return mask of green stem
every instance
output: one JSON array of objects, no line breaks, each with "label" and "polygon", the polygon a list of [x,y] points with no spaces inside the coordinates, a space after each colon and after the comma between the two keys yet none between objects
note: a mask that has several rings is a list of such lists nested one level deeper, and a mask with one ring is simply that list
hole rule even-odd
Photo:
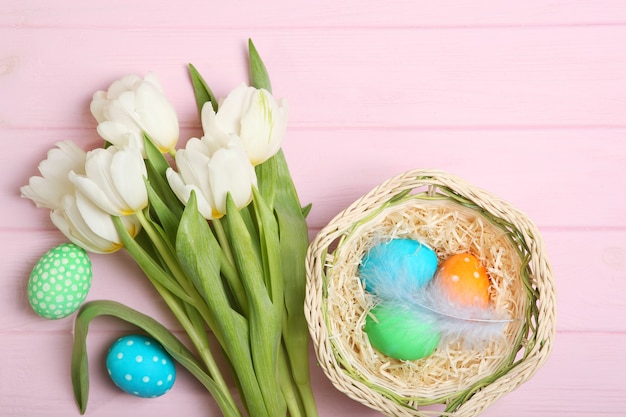
[{"label": "green stem", "polygon": [[[228,409],[237,410],[236,414],[230,410],[228,415],[235,416],[241,416],[241,415],[231,395],[228,387],[211,352],[205,330],[204,325],[200,326],[196,326],[187,316],[184,309],[168,291],[159,284],[151,280],[153,285],[168,306],[192,341],[198,352],[210,375],[213,377],[216,384],[219,388],[227,402]],[[220,409],[225,410],[221,404]]]},{"label": "green stem", "polygon": [[294,388],[295,383],[292,376],[289,364],[287,360],[286,353],[284,350],[284,346],[281,346],[281,350],[279,354],[278,363],[279,381],[281,388],[287,407],[290,417],[301,417],[306,416],[306,411],[303,415],[303,409],[304,405],[299,397],[299,393]]}]

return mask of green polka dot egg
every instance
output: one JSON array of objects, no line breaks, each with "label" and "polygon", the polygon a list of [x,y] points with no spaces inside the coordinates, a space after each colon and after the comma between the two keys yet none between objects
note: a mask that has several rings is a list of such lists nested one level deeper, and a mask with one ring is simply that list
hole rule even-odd
[{"label": "green polka dot egg", "polygon": [[91,262],[85,250],[72,243],[67,243],[56,246],[44,254],[36,263],[30,275],[28,286],[28,298],[31,306],[35,313],[44,318],[51,319],[61,319],[71,314],[77,310],[85,299],[91,286],[92,276]]}]

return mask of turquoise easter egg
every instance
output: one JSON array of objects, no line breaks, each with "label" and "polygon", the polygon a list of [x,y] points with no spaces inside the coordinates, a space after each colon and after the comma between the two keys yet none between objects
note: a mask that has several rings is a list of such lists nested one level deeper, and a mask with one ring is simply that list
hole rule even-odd
[{"label": "turquoise easter egg", "polygon": [[77,310],[85,299],[91,286],[92,276],[91,262],[85,250],[72,243],[67,243],[56,246],[44,254],[35,264],[30,275],[27,290],[29,303],[37,315],[49,319],[58,319],[68,316]]},{"label": "turquoise easter egg", "polygon": [[367,317],[364,329],[372,346],[380,352],[392,358],[402,360],[417,360],[431,355],[438,345],[440,340],[440,334],[431,323],[420,321],[410,310],[394,306],[380,304],[371,309]]},{"label": "turquoise easter egg", "polygon": [[387,295],[391,297],[418,289],[427,284],[433,277],[438,265],[438,258],[432,249],[416,240],[401,238],[403,239],[395,239],[377,244],[370,248],[363,258],[359,270],[359,276],[368,292],[383,296]]},{"label": "turquoise easter egg", "polygon": [[107,372],[115,385],[125,392],[143,398],[155,398],[163,395],[171,389],[176,379],[176,370],[173,360],[167,351],[153,338],[141,335],[127,335],[116,340],[111,346],[107,354],[106,361]]}]

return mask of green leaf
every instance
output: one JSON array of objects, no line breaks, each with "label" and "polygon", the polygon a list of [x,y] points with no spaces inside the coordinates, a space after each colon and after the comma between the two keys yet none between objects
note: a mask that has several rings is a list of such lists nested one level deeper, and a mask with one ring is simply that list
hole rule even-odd
[{"label": "green leaf", "polygon": [[202,383],[216,400],[225,415],[236,417],[241,415],[229,400],[229,393],[224,393],[210,376],[204,371],[202,366],[193,355],[169,330],[152,318],[121,304],[111,301],[100,300],[89,302],[83,305],[75,320],[73,350],[71,364],[71,376],[75,398],[81,413],[85,413],[88,401],[89,387],[89,372],[86,340],[90,321],[99,316],[113,316],[139,327],[159,342],[172,357]]},{"label": "green leaf", "polygon": [[252,356],[248,321],[230,306],[220,275],[220,248],[211,230],[206,221],[198,211],[195,194],[192,192],[180,222],[179,230],[176,243],[176,250],[179,261],[183,269],[205,301],[206,305],[215,321],[211,326],[232,365],[241,388],[245,403],[250,415],[271,417],[275,414],[268,413],[252,361]]},{"label": "green leaf", "polygon": [[286,414],[286,406],[279,387],[276,375],[278,363],[278,355],[281,337],[281,322],[277,309],[273,304],[265,284],[263,273],[262,261],[255,256],[251,256],[254,252],[251,236],[230,194],[228,194],[227,199],[225,219],[230,233],[230,243],[236,266],[242,279],[242,283],[249,301],[249,329],[252,358],[256,375],[269,415],[274,416],[281,416]]},{"label": "green leaf", "polygon": [[283,338],[294,380],[297,385],[307,416],[316,416],[317,412],[310,384],[309,366],[306,354],[308,350],[309,337],[307,324],[304,315],[304,305],[306,278],[305,262],[309,241],[305,213],[302,208],[282,150],[263,164],[269,163],[274,164],[275,176],[272,180],[275,185],[266,184],[267,187],[276,187],[272,192],[274,199],[272,205],[278,222],[283,274],[285,278],[284,289],[285,306],[287,313],[284,321]]},{"label": "green leaf", "polygon": [[268,72],[251,39],[248,40],[249,52],[249,61],[250,81],[250,85],[258,89],[262,88],[271,93],[272,89]]},{"label": "green leaf", "polygon": [[[257,225],[259,231],[258,238],[260,242],[261,252],[261,256],[266,287],[273,303],[276,307],[279,315],[282,313],[283,300],[283,283],[284,279],[283,275],[278,226],[278,224],[271,210],[261,196],[256,188],[253,188],[253,201],[254,211],[256,215]],[[277,320],[281,320],[280,316]]]},{"label": "green leaf", "polygon": [[180,201],[169,185],[166,174],[167,170],[170,166],[164,156],[154,145],[147,135],[144,133],[144,147],[146,154],[145,164],[148,176],[148,180],[161,201],[164,202],[177,219],[181,217],[184,205]]},{"label": "green leaf", "polygon": [[309,204],[303,207],[302,208],[302,215],[304,218],[308,217],[308,215],[310,212],[312,208],[312,203],[309,203]]},{"label": "green leaf", "polygon": [[146,158],[155,169],[156,173],[161,176],[165,178],[165,172],[170,166],[164,156],[161,152],[154,144],[152,140],[148,134],[144,132],[143,134],[144,142],[144,151],[146,154]]},{"label": "green leaf", "polygon": [[150,211],[155,215],[163,229],[170,243],[174,244],[178,227],[179,217],[177,217],[163,201],[157,192],[155,191],[150,182],[146,181],[146,186],[150,203]]},{"label": "green leaf", "polygon": [[197,105],[198,111],[201,115],[203,105],[207,102],[211,102],[214,111],[217,112],[218,108],[218,103],[213,93],[203,78],[197,70],[192,64],[189,64],[189,70],[194,92],[195,97]]}]

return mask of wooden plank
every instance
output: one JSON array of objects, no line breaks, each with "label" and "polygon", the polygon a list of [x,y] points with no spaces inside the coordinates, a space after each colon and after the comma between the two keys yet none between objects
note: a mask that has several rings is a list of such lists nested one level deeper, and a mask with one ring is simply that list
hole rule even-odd
[{"label": "wooden plank", "polygon": [[343,27],[366,26],[370,27],[407,26],[414,27],[497,26],[620,24],[626,20],[623,4],[618,0],[584,1],[580,0],[555,2],[537,1],[522,2],[511,0],[492,2],[487,0],[469,1],[463,0],[423,1],[397,0],[386,2],[383,8],[376,2],[324,0],[309,4],[278,1],[260,3],[252,2],[207,2],[199,0],[189,0],[177,3],[155,3],[144,0],[129,2],[111,0],[105,3],[94,4],[77,1],[58,1],[53,9],[43,0],[22,0],[4,8],[0,13],[0,25],[23,27],[125,27],[138,28],[205,27],[231,28],[236,27]]},{"label": "wooden plank", "polygon": [[[588,332],[626,332],[626,324],[623,319],[626,315],[626,303],[623,296],[626,291],[626,231],[560,230],[546,230],[542,233],[548,260],[552,266],[557,292],[557,328],[563,331]],[[0,280],[0,332],[62,332],[71,330],[72,317],[52,322],[41,318],[31,311],[26,295],[27,280],[33,265],[40,256],[54,245],[64,241],[59,232],[3,231],[0,235],[1,240],[12,244],[4,247],[4,261],[3,272],[6,279]],[[155,317],[174,330],[180,329],[159,297],[131,260],[123,252],[111,255],[91,255],[94,272],[93,285],[87,299],[112,299]],[[110,322],[109,328],[126,328],[118,322]]]},{"label": "wooden plank", "polygon": [[[318,229],[326,224],[344,208],[382,182],[405,171],[421,168],[438,169],[453,173],[509,202],[524,212],[541,227],[573,227],[626,228],[626,202],[619,191],[626,182],[626,149],[623,145],[626,129],[578,130],[435,130],[393,129],[310,129],[290,128],[284,142],[284,148],[302,203],[314,203],[308,220],[310,227]],[[3,201],[0,227],[34,229],[51,228],[47,210],[37,210],[30,201],[19,198],[19,188],[27,183],[30,176],[38,174],[36,167],[56,141],[65,139],[74,141],[85,149],[100,146],[101,141],[93,129],[30,130],[0,130],[0,136],[9,138],[0,157],[0,184],[7,198]],[[186,129],[181,133],[181,147],[189,136],[200,135],[199,129]]]},{"label": "wooden plank", "polygon": [[[251,30],[247,28],[223,29],[169,29],[165,31],[142,30],[0,29],[0,49],[4,51],[1,65],[0,87],[8,96],[22,99],[0,101],[0,120],[2,125],[16,128],[71,128],[91,126],[88,105],[92,93],[125,74],[156,71],[179,113],[182,125],[197,126],[196,111],[185,66],[189,62],[195,63],[220,97],[246,79],[245,41],[250,35],[254,38],[269,68],[277,97],[287,96],[291,104],[291,125],[295,127],[431,128],[558,127],[624,127],[623,109],[626,104],[626,75],[622,69],[625,55],[626,26],[592,26],[587,27],[541,28],[499,28],[492,30],[465,28],[424,30],[407,28],[369,29],[330,29]],[[59,47],[69,49],[80,64],[77,71],[67,64],[68,57],[57,53]]]},{"label": "wooden plank", "polygon": [[[623,359],[623,353],[626,348],[626,335],[598,333],[588,334],[564,333],[557,336],[553,353],[547,362],[531,380],[498,401],[481,416],[492,417],[504,415],[518,417],[539,414],[546,417],[559,417],[597,415],[616,415],[616,410],[623,410],[626,405],[623,386],[626,381],[626,364]],[[3,334],[3,342],[0,346],[0,407],[4,415],[15,417],[69,416],[78,414],[72,395],[69,373],[71,334],[44,333]],[[183,405],[186,417],[219,416],[212,401],[197,383],[179,366],[177,370],[177,381],[172,390],[161,398],[148,400],[135,398],[120,391],[106,377],[103,362],[107,348],[119,334],[104,332],[95,332],[90,335],[88,346],[90,356],[91,388],[87,415],[91,417],[125,415],[131,408],[136,415],[175,415]],[[351,400],[337,390],[326,380],[318,366],[311,367],[315,394],[321,417],[341,416],[354,417],[373,417],[381,415]]]}]

